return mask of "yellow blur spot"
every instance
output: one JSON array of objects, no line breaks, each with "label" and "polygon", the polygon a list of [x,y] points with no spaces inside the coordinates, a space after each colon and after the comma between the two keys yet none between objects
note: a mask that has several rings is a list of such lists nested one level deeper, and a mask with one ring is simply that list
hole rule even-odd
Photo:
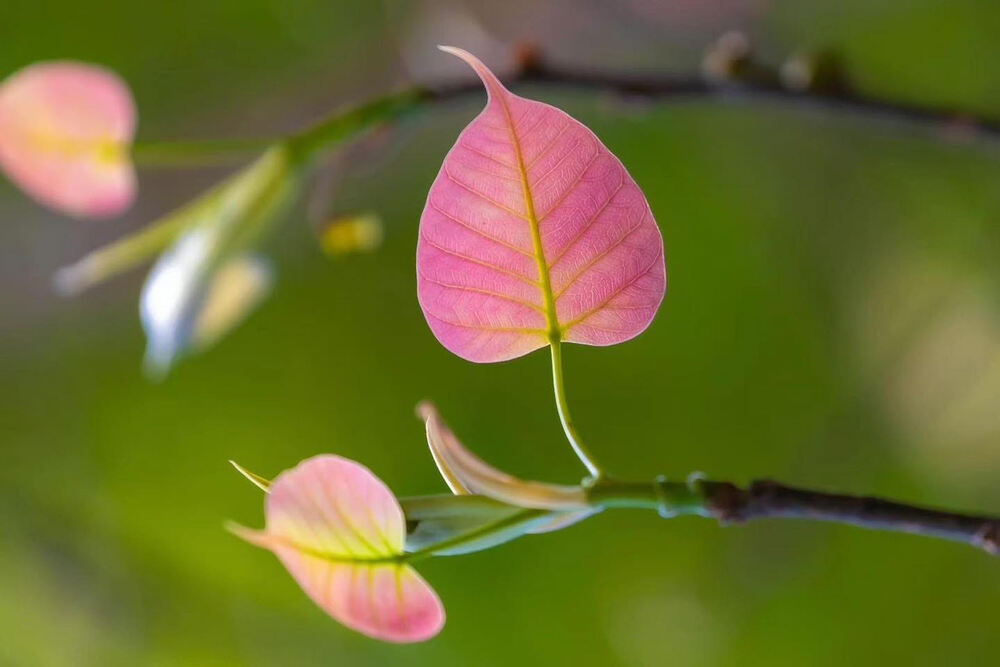
[{"label": "yellow blur spot", "polygon": [[336,256],[359,252],[370,252],[376,250],[381,244],[384,236],[382,220],[375,213],[365,213],[357,215],[341,217],[330,221],[321,232],[320,243],[323,250],[327,255]]}]

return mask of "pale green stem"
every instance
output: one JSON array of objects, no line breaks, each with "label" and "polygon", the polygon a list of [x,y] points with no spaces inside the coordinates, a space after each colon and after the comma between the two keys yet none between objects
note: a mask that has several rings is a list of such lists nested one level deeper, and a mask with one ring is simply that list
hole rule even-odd
[{"label": "pale green stem", "polygon": [[606,479],[600,480],[588,489],[588,500],[593,507],[603,509],[620,508],[651,509],[656,511],[665,518],[684,515],[709,516],[709,501],[703,482],[699,479],[687,482],[668,481],[663,478],[658,478],[652,482],[637,482]]},{"label": "pale green stem", "polygon": [[603,476],[603,472],[597,464],[592,454],[583,443],[573,423],[566,396],[562,365],[561,342],[555,339],[550,345],[552,364],[553,382],[556,405],[561,424],[565,434],[574,451],[582,463],[588,470],[592,478],[596,480]]},{"label": "pale green stem", "polygon": [[434,95],[424,88],[411,88],[383,96],[363,104],[344,110],[339,110],[305,130],[295,134],[287,139],[289,147],[297,159],[304,163],[309,163],[329,149],[366,131],[420,109]]},{"label": "pale green stem", "polygon": [[164,167],[184,167],[232,163],[250,158],[264,151],[270,146],[283,140],[283,136],[260,138],[209,140],[161,141],[136,141],[132,148],[132,158],[141,166]]},{"label": "pale green stem", "polygon": [[93,251],[70,265],[60,269],[54,276],[55,289],[62,294],[71,295],[76,294],[88,288],[151,258],[171,244],[183,231],[190,221],[186,215],[171,215],[141,230]]},{"label": "pale green stem", "polygon": [[[694,483],[670,482],[660,479],[653,482],[625,482],[605,478],[594,483],[588,490],[588,502],[594,510],[617,508],[652,509],[665,518],[684,515],[709,516],[706,497]],[[547,515],[552,515],[553,511],[538,509],[524,509],[519,512],[476,529],[436,543],[419,550],[396,557],[402,562],[420,560],[484,538],[499,532],[534,521]],[[417,509],[424,505],[433,507],[436,497],[399,499],[403,507]],[[408,512],[408,520],[420,520]],[[455,497],[440,496],[446,500],[454,500]],[[481,498],[477,496],[465,496],[470,500]],[[484,498],[481,500],[496,503]]]}]

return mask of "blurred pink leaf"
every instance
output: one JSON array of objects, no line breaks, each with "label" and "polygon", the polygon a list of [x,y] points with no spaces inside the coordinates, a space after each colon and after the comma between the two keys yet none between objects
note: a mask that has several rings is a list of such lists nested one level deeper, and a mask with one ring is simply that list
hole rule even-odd
[{"label": "blurred pink leaf", "polygon": [[231,529],[242,538],[275,553],[309,597],[331,616],[348,627],[377,639],[393,642],[415,642],[431,638],[443,628],[445,614],[438,596],[413,568],[402,561],[406,527],[403,512],[390,490],[363,465],[337,456],[325,455],[311,458],[278,476],[270,486],[266,502],[266,530],[257,532],[236,525]]},{"label": "blurred pink leaf", "polygon": [[115,216],[127,209],[135,198],[136,179],[130,155],[136,120],[135,106],[129,89],[117,75],[103,68],[74,62],[51,62],[31,65],[10,76],[0,86],[0,166],[9,178],[40,203],[72,216],[94,218]]},{"label": "blurred pink leaf", "polygon": [[421,219],[417,258],[419,301],[432,331],[446,348],[469,361],[494,362],[515,358],[557,340],[593,345],[612,345],[641,334],[653,318],[665,293],[666,281],[662,238],[644,195],[621,163],[588,128],[556,108],[509,93],[480,60],[458,48],[440,47],[466,61],[482,79],[488,94],[487,106],[460,135],[432,185]]}]

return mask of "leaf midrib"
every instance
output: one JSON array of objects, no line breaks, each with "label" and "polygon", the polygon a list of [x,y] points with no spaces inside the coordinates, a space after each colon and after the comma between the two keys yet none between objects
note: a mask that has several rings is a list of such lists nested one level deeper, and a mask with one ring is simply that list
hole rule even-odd
[{"label": "leaf midrib", "polygon": [[546,324],[546,335],[550,343],[559,343],[562,334],[559,324],[548,264],[546,260],[540,232],[540,227],[534,204],[533,197],[523,157],[520,141],[503,91],[496,95],[503,111],[510,133],[525,202],[527,219],[531,231],[534,255],[539,274],[543,299]]},{"label": "leaf midrib", "polygon": [[307,546],[287,537],[278,535],[271,535],[270,539],[284,547],[292,549],[302,554],[334,563],[364,566],[391,565],[402,565],[408,557],[405,553],[390,553],[382,555],[375,555],[366,557],[350,555],[335,554]]}]

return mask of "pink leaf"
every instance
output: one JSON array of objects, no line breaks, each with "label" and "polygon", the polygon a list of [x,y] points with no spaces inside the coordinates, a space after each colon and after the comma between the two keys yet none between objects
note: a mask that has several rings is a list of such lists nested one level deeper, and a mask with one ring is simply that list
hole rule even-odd
[{"label": "pink leaf", "polygon": [[134,102],[126,85],[114,73],[99,67],[71,62],[36,63],[19,71],[0,84],[0,168],[27,193],[43,204],[70,215],[81,217],[107,217],[119,214],[129,206],[135,197],[136,179],[129,155],[136,122]]},{"label": "pink leaf", "polygon": [[558,340],[594,345],[610,345],[628,340],[642,332],[651,322],[664,295],[666,283],[662,238],[644,195],[621,163],[588,128],[556,108],[511,94],[477,58],[458,48],[440,47],[466,61],[482,79],[488,94],[487,106],[460,135],[432,185],[421,219],[417,256],[419,302],[433,332],[445,347],[467,360],[492,363],[517,357]]},{"label": "pink leaf", "polygon": [[340,457],[325,454],[302,462],[297,467],[278,476],[270,486],[266,506],[267,527],[263,532],[234,526],[233,531],[250,542],[273,551],[312,600],[335,619],[349,627],[374,638],[394,642],[424,641],[437,634],[444,625],[444,609],[437,595],[412,567],[404,563],[405,518],[392,492],[364,466]]}]

